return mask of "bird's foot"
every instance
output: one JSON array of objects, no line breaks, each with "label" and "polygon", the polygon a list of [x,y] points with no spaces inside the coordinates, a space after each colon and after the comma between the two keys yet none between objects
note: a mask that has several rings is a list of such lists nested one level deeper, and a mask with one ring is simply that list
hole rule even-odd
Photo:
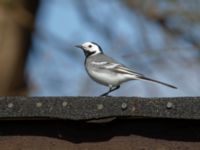
[{"label": "bird's foot", "polygon": [[100,97],[108,97],[110,95],[106,94],[101,94]]},{"label": "bird's foot", "polygon": [[101,97],[110,97],[112,96],[108,95],[110,93],[104,93],[99,96]]},{"label": "bird's foot", "polygon": [[100,95],[100,97],[114,97],[110,95],[102,95],[104,96]]}]

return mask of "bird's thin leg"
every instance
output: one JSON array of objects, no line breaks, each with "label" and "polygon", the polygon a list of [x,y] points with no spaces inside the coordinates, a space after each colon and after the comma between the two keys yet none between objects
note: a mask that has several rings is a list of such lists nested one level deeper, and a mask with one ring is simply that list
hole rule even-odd
[{"label": "bird's thin leg", "polygon": [[119,85],[115,87],[114,88],[110,87],[108,92],[104,93],[101,95],[99,96],[108,96],[108,94],[120,88],[120,85]]},{"label": "bird's thin leg", "polygon": [[107,95],[111,92],[112,88],[109,88],[109,91],[102,94],[99,96],[109,96]]}]

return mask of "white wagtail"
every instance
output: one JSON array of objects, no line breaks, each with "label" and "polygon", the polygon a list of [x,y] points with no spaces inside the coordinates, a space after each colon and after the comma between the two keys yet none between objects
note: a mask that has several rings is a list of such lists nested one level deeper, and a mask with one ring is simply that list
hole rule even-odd
[{"label": "white wagtail", "polygon": [[75,46],[81,49],[82,49],[85,55],[85,67],[87,72],[92,79],[96,81],[96,82],[109,87],[109,91],[106,91],[108,92],[102,94],[101,96],[106,96],[111,92],[116,90],[119,89],[121,84],[127,81],[132,80],[143,80],[150,81],[156,83],[158,83],[175,89],[178,88],[174,86],[166,83],[149,78],[148,78],[142,74],[136,72],[119,63],[112,58],[104,54],[102,48],[97,44],[93,42],[86,42],[81,45],[77,45]]}]

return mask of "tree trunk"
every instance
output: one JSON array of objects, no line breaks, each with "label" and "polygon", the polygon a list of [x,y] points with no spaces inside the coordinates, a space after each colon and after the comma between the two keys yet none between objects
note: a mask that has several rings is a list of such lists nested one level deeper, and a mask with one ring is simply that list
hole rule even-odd
[{"label": "tree trunk", "polygon": [[33,29],[35,17],[39,2],[39,0],[28,0],[30,1],[22,0],[13,0],[9,1],[5,0],[0,0],[0,95],[26,95],[26,84],[24,74],[24,70],[27,56],[31,41],[31,33]]}]

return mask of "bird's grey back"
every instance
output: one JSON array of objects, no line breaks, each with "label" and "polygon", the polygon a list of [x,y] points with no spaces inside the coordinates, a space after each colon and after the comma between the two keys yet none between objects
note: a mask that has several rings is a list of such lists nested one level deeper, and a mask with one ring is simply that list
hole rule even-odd
[{"label": "bird's grey back", "polygon": [[100,53],[101,54],[99,54],[92,56],[88,57],[88,60],[86,61],[90,62],[92,61],[99,62],[103,62],[114,63],[121,64],[117,62],[117,61],[110,57]]},{"label": "bird's grey back", "polygon": [[[97,71],[98,72],[103,71],[110,72],[110,70],[109,69],[105,69],[104,67],[106,64],[110,64],[115,63],[120,64],[117,61],[110,57],[100,53],[101,54],[92,55],[87,58],[85,62],[87,72],[89,68],[93,70],[93,71]],[[103,63],[102,64],[102,65],[99,64]]]}]

